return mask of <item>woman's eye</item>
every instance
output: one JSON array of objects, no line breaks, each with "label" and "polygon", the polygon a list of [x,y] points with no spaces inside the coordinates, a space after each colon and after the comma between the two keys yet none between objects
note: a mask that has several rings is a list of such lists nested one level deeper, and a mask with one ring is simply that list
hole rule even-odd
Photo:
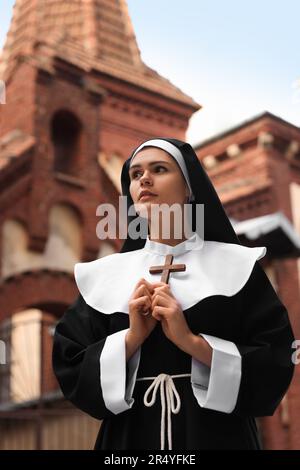
[{"label": "woman's eye", "polygon": [[158,166],[157,165],[156,170],[161,169],[166,170],[166,168],[162,166]]},{"label": "woman's eye", "polygon": [[137,171],[133,173],[132,174],[132,179],[133,179],[137,178],[135,177],[141,172]]},{"label": "woman's eye", "polygon": [[[136,179],[137,176],[143,173],[139,170],[138,170],[134,172],[133,172],[131,176],[131,179]],[[166,168],[163,166],[160,165],[155,167],[155,171],[158,172],[159,169],[164,169],[162,170],[166,171]]]}]

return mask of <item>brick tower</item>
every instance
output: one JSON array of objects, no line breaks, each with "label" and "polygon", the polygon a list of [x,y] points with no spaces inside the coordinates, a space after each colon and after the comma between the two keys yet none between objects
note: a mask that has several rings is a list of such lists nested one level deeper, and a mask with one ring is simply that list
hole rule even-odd
[{"label": "brick tower", "polygon": [[[96,207],[103,202],[117,202],[121,165],[141,140],[162,134],[184,139],[190,116],[201,107],[195,101],[143,63],[129,16],[125,0],[17,0],[14,7],[13,18],[0,61],[0,78],[6,84],[6,104],[0,106],[0,256],[1,272],[0,295],[0,324],[9,322],[8,337],[17,337],[12,329],[20,331],[19,319],[12,320],[16,313],[31,311],[30,318],[47,318],[47,324],[60,315],[74,299],[77,291],[73,279],[74,262],[91,260],[121,247],[117,239],[113,246],[101,241],[96,237]],[[45,373],[39,373],[40,389],[45,393],[56,387],[48,373],[49,356],[41,363]],[[2,401],[9,400],[11,382],[9,364],[6,372],[7,390],[3,392]],[[47,356],[50,350],[44,337],[39,345]],[[42,332],[50,330],[40,327]],[[38,446],[42,447],[41,437]]]}]

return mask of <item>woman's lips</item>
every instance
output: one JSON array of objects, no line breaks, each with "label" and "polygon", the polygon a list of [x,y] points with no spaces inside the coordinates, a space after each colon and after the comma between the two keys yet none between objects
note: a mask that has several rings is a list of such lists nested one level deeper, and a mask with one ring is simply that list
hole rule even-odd
[{"label": "woman's lips", "polygon": [[140,200],[153,197],[156,197],[156,195],[150,194],[146,194],[142,196],[141,195]]}]

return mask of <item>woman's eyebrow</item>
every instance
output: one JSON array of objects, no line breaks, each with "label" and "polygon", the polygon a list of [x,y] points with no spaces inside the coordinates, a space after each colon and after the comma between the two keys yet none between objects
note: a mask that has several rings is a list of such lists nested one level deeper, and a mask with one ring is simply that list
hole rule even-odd
[{"label": "woman's eyebrow", "polygon": [[[169,162],[163,161],[157,161],[149,163],[150,164],[147,166],[151,166],[157,164],[167,164],[168,166]],[[129,171],[132,169],[136,168],[140,168],[142,166],[139,164],[134,164],[136,165],[132,165],[129,169]]]}]

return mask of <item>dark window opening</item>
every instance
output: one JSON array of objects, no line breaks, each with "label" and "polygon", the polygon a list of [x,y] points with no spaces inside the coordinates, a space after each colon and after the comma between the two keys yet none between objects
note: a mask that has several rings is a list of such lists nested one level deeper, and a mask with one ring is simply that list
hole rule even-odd
[{"label": "dark window opening", "polygon": [[68,174],[72,176],[80,176],[80,159],[82,151],[82,125],[76,116],[69,111],[61,110],[54,115],[51,128],[51,136],[54,149],[54,171]]}]

